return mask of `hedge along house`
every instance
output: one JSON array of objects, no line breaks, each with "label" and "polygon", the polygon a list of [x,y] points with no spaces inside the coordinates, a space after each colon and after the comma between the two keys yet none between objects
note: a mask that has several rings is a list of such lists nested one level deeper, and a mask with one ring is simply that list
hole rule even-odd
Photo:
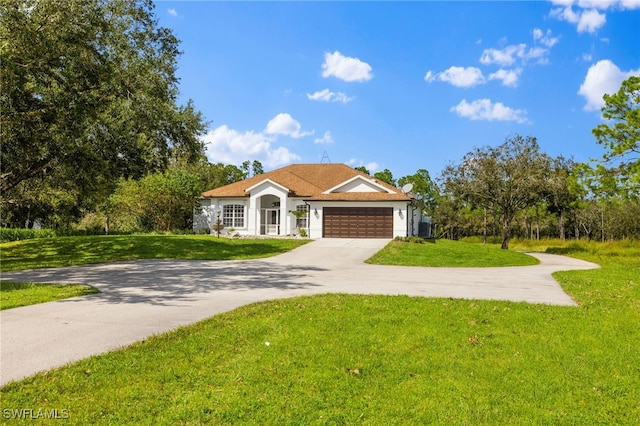
[{"label": "hedge along house", "polygon": [[[396,188],[344,164],[297,164],[281,168],[202,193],[201,211],[194,216],[194,230],[210,229],[213,234],[213,225],[219,217],[224,227],[222,234],[234,232],[244,235],[282,236],[299,234],[303,228],[310,238],[391,238],[416,234],[419,220],[419,209],[412,207],[412,196]],[[290,211],[306,211],[299,219]]]}]

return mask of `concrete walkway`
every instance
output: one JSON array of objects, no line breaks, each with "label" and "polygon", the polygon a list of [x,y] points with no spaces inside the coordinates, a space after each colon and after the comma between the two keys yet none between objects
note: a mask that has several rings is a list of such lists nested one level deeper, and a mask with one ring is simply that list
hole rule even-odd
[{"label": "concrete walkway", "polygon": [[26,282],[89,284],[101,290],[99,294],[13,309],[0,312],[0,385],[144,339],[151,335],[167,331],[249,303],[278,298],[325,293],[377,294],[500,300],[571,306],[575,304],[550,275],[554,270],[591,269],[598,265],[561,256],[531,253],[542,262],[538,266],[495,268],[431,268],[367,265],[362,262],[383,247],[389,240],[320,239],[279,256],[261,260],[237,261],[127,261],[107,264],[3,273],[2,279]]}]

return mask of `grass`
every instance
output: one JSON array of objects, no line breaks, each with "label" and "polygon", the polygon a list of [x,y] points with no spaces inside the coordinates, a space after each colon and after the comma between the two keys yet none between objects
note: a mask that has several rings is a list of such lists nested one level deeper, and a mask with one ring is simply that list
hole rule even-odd
[{"label": "grass", "polygon": [[0,281],[0,310],[8,309],[63,299],[99,293],[97,289],[89,286],[83,285],[43,284],[29,283],[20,283],[4,281]]},{"label": "grass", "polygon": [[125,349],[101,355],[9,385],[0,390],[2,409],[68,410],[68,424],[469,424],[640,424],[640,246],[636,242],[628,247],[550,246],[549,251],[559,250],[601,264],[602,269],[556,273],[563,286],[579,303],[579,307],[563,307],[503,302],[380,296],[324,295],[287,299],[249,305],[179,330],[150,338]]},{"label": "grass", "polygon": [[429,240],[421,244],[394,240],[383,249],[367,260],[367,263],[389,265],[435,267],[487,267],[524,266],[538,264],[538,260],[525,254],[510,250],[501,250],[495,247],[448,240]]},{"label": "grass", "polygon": [[49,267],[57,267],[136,259],[148,259],[233,260],[269,257],[288,251],[309,241],[302,239],[237,239],[217,238],[209,236],[159,235],[130,235],[126,236],[80,236],[24,240],[0,244],[0,272]]}]

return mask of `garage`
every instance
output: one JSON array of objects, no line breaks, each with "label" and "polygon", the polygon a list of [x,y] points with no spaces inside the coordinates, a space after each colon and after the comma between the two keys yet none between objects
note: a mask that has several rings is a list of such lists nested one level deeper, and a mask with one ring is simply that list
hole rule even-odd
[{"label": "garage", "polygon": [[323,237],[328,238],[393,238],[393,207],[325,207],[323,210]]}]

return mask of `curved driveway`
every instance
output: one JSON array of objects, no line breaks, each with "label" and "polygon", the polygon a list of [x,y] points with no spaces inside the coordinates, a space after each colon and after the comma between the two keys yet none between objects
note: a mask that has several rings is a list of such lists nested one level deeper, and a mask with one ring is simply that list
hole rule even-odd
[{"label": "curved driveway", "polygon": [[550,275],[553,271],[599,267],[594,264],[562,256],[531,253],[542,262],[537,266],[497,268],[432,268],[367,265],[362,262],[383,247],[389,240],[320,239],[279,256],[267,259],[243,261],[129,261],[106,264],[2,273],[2,279],[26,282],[89,284],[101,290],[100,294],[0,311],[1,342],[0,351],[0,385],[90,356],[130,344],[150,336],[224,312],[246,304],[270,299],[324,293],[378,294],[501,300],[574,306],[574,302]]}]

